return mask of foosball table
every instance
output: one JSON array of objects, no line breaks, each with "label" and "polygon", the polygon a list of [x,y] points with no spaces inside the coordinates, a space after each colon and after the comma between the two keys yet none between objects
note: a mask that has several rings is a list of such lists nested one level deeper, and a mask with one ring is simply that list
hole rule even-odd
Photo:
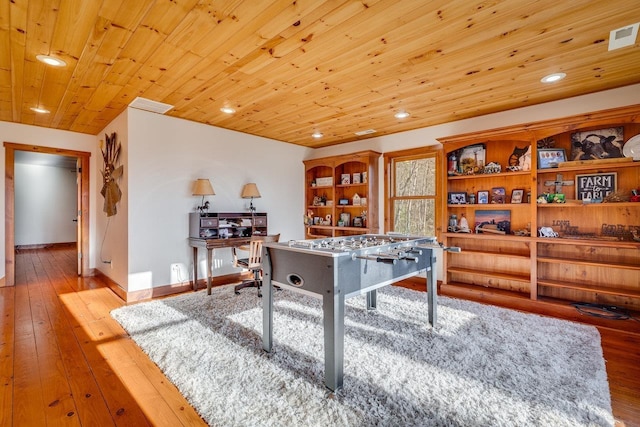
[{"label": "foosball table", "polygon": [[367,310],[375,310],[377,305],[376,296],[377,289],[410,277],[426,272],[426,285],[428,298],[427,317],[430,325],[435,326],[437,318],[436,259],[433,252],[436,248],[460,250],[456,248],[442,248],[434,238],[396,235],[359,235],[353,236],[263,244],[263,349],[268,352],[272,351],[273,335],[273,290],[275,286],[320,297],[323,302],[325,385],[334,392],[343,386],[345,299],[359,295],[366,295]]}]

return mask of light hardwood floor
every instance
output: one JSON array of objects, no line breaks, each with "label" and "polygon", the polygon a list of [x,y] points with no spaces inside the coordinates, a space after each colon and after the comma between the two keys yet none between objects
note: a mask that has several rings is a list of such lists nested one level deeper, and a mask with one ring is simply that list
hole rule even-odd
[{"label": "light hardwood floor", "polygon": [[[71,425],[100,426],[117,425],[122,426],[196,426],[205,424],[191,406],[109,315],[111,309],[122,306],[123,302],[96,278],[78,278],[75,274],[74,248],[56,248],[21,251],[16,255],[16,287],[0,288],[0,317],[2,321],[2,340],[0,347],[0,427],[15,426]],[[620,323],[603,322],[600,328],[612,396],[613,408],[619,426],[631,427],[640,426],[640,322],[632,328],[636,333],[615,330],[630,327]],[[565,307],[558,307],[552,304],[533,305],[525,299],[514,301],[490,292],[464,294],[462,290],[444,288],[442,292],[507,306],[522,310],[539,310],[543,314],[598,323],[592,319],[581,319]]]}]

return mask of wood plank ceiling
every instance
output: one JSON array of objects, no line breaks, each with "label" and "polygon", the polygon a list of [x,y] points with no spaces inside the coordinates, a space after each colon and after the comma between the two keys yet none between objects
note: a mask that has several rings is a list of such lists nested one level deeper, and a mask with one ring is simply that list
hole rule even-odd
[{"label": "wood plank ceiling", "polygon": [[[319,147],[358,140],[623,86],[640,83],[640,44],[608,52],[609,31],[640,22],[640,8],[636,0],[539,0],[127,0],[1,0],[0,9],[0,120],[92,134],[97,134],[138,96],[176,106],[168,115],[309,147]],[[36,60],[37,54],[49,54],[67,61],[64,68],[51,68]],[[541,84],[540,78],[552,72],[565,72],[568,78],[554,84]],[[393,114],[404,109],[412,115],[398,120]],[[37,106],[49,110],[50,114],[36,114],[30,109]],[[376,133],[360,137],[355,132],[375,128]],[[230,116],[219,110],[226,105],[237,110]],[[325,134],[320,140],[310,137],[315,130]]]}]

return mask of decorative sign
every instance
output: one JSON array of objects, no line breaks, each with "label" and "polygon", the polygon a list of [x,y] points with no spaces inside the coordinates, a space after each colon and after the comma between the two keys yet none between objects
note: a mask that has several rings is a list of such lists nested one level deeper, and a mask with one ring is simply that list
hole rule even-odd
[{"label": "decorative sign", "polygon": [[602,201],[609,194],[616,191],[617,187],[617,172],[610,172],[608,173],[586,174],[580,175],[576,175],[576,198],[579,200],[598,200]]}]

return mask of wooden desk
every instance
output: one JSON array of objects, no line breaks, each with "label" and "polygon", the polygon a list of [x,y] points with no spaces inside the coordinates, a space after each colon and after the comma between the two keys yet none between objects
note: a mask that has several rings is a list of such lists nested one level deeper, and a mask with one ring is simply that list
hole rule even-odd
[{"label": "wooden desk", "polygon": [[190,237],[188,240],[189,244],[193,249],[193,290],[197,291],[198,263],[198,248],[205,248],[207,251],[206,265],[207,271],[207,294],[211,296],[212,266],[213,249],[237,247],[249,244],[251,237],[225,238],[194,238]]}]

